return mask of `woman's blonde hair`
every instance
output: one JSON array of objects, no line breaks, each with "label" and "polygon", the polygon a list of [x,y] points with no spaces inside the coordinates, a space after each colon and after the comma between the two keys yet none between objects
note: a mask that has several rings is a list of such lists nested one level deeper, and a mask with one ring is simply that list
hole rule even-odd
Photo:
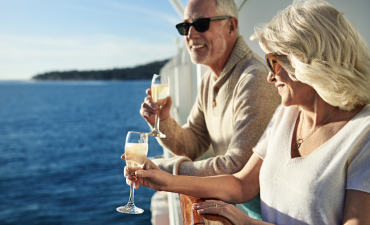
[{"label": "woman's blonde hair", "polygon": [[269,23],[263,27],[257,28],[255,33],[250,39],[259,38],[261,47],[267,52],[276,52],[283,55],[288,55],[289,62],[282,62],[282,65],[287,71],[293,79],[307,84],[313,87],[324,101],[341,109],[351,111],[356,105],[364,105],[370,103],[370,51],[365,41],[359,33],[356,28],[342,13],[326,2],[322,0],[295,0],[292,5],[282,11]]}]

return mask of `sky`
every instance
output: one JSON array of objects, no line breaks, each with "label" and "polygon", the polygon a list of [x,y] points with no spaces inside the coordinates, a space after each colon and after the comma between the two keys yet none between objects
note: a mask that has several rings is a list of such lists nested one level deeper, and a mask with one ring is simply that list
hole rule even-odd
[{"label": "sky", "polygon": [[[180,44],[184,42],[174,26],[183,20],[176,12],[168,0],[40,0],[0,0],[0,80],[27,80],[38,74],[53,71],[80,70],[95,70],[131,67],[172,57],[176,54],[177,48],[174,40],[178,37]],[[187,0],[181,0],[185,6]]]},{"label": "sky", "polygon": [[[0,0],[0,80],[27,80],[40,73],[55,71],[82,70],[98,70],[131,67],[173,57],[177,52],[177,47],[174,40],[178,37],[179,45],[183,45],[183,37],[178,34],[175,25],[183,20],[177,13],[168,0]],[[239,20],[245,24],[240,29],[244,38],[253,50],[263,56],[257,41],[252,42],[248,40],[256,24],[263,22],[267,22],[280,10],[291,4],[292,0],[265,0],[248,0],[244,10],[239,16]],[[346,15],[357,27],[366,40],[370,43],[370,32],[368,28],[370,0],[326,0],[340,10],[344,10]],[[181,0],[184,6],[189,0]]]}]

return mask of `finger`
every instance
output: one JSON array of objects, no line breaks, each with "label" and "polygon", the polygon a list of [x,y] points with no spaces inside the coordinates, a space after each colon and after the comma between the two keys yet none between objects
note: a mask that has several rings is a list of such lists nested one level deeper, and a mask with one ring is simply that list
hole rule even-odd
[{"label": "finger", "polygon": [[221,213],[223,209],[224,208],[214,207],[210,207],[206,208],[197,210],[198,213],[203,214],[212,214],[221,215]]},{"label": "finger", "polygon": [[134,185],[133,184],[133,181],[132,181],[128,179],[126,179],[126,184],[130,186]]},{"label": "finger", "polygon": [[153,102],[153,105],[147,104],[149,103],[143,103],[142,106],[143,111],[146,112],[153,114],[159,113],[158,112],[158,108],[154,109],[153,107],[154,106],[152,105],[156,106]]},{"label": "finger", "polygon": [[202,209],[213,207],[213,204],[212,204],[205,202],[202,202],[198,203],[194,203],[193,205],[193,209],[197,210]]},{"label": "finger", "polygon": [[224,203],[223,201],[211,200],[206,200],[205,202],[195,203],[193,205],[193,209],[198,210],[196,209],[201,209],[215,207],[223,207],[229,204]]},{"label": "finger", "polygon": [[147,88],[149,89],[146,89],[146,94],[149,96],[151,96],[151,88]]},{"label": "finger", "polygon": [[127,177],[129,174],[129,170],[128,172],[127,166],[125,166],[123,172],[124,172],[124,176]]},{"label": "finger", "polygon": [[171,108],[172,102],[172,98],[169,96],[167,96],[165,102],[164,106],[163,104],[162,110],[166,110],[167,108]]},{"label": "finger", "polygon": [[214,203],[219,204],[228,204],[224,202],[219,200],[206,200],[205,203],[209,203],[214,204]]},{"label": "finger", "polygon": [[130,180],[134,181],[138,178],[135,176],[131,175],[129,171],[128,171],[126,166],[125,165],[124,174],[125,178]]},{"label": "finger", "polygon": [[149,96],[144,99],[144,103],[145,103],[150,107],[155,110],[158,108],[157,106],[153,101],[152,97]]},{"label": "finger", "polygon": [[138,189],[140,186],[137,181],[136,183],[135,181],[135,189]]},{"label": "finger", "polygon": [[121,157],[121,159],[125,159],[125,155],[124,153]]},{"label": "finger", "polygon": [[172,103],[172,98],[168,96],[166,100],[166,104],[162,107],[160,115],[160,119],[163,120],[169,117],[170,115],[170,111]]},{"label": "finger", "polygon": [[133,176],[129,174],[126,176],[126,179],[133,181],[133,182],[137,180],[137,177],[135,176]]},{"label": "finger", "polygon": [[227,204],[221,201],[210,200],[206,200],[205,202],[198,203],[194,203],[193,205],[193,209],[197,211],[198,213],[203,214],[215,214],[222,215],[222,214],[227,208]]},{"label": "finger", "polygon": [[170,106],[169,107],[172,105],[172,98],[169,96],[168,95],[166,102],[166,106]]},{"label": "finger", "polygon": [[144,170],[146,170],[159,169],[150,159],[146,159],[146,160],[143,166]]},{"label": "finger", "polygon": [[[154,116],[155,112],[155,110],[153,114],[153,112],[150,112],[146,109],[145,108],[143,105],[141,109],[140,110],[140,115],[141,113],[142,117],[147,118],[152,118]],[[153,111],[152,108],[151,110]],[[143,104],[145,104],[144,102]]]},{"label": "finger", "polygon": [[135,184],[135,186],[137,182],[140,187],[140,183],[138,183],[138,181],[136,177],[133,177],[133,179],[126,178],[126,183],[129,185],[131,185]]}]

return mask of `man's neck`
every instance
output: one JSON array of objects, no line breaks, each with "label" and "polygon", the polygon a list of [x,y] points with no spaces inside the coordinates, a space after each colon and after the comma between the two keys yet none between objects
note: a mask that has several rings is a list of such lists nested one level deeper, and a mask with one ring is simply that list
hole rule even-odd
[{"label": "man's neck", "polygon": [[213,79],[217,80],[220,76],[229,59],[237,41],[237,37],[232,43],[230,43],[226,49],[224,56],[228,56],[227,57],[223,57],[215,62],[209,65],[207,65],[211,70],[215,76],[215,78]]}]

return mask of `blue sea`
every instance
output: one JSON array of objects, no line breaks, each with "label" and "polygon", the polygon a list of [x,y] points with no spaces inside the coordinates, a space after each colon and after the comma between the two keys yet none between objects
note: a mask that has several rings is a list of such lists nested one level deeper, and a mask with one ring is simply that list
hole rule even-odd
[{"label": "blue sea", "polygon": [[[42,82],[20,81],[1,81],[0,86],[0,224],[55,225],[64,225],[87,224],[91,225],[138,224],[151,224],[150,200],[155,191],[142,187],[135,191],[135,204],[145,210],[142,215],[128,215],[117,212],[115,208],[126,204],[129,197],[129,188],[122,173],[125,163],[120,157],[124,152],[125,137],[128,131],[149,131],[149,127],[139,113],[140,106],[146,96],[145,90],[150,87],[150,81],[133,81],[111,82],[90,81],[84,82]],[[150,137],[148,157],[162,155],[162,150],[155,139]]]}]

